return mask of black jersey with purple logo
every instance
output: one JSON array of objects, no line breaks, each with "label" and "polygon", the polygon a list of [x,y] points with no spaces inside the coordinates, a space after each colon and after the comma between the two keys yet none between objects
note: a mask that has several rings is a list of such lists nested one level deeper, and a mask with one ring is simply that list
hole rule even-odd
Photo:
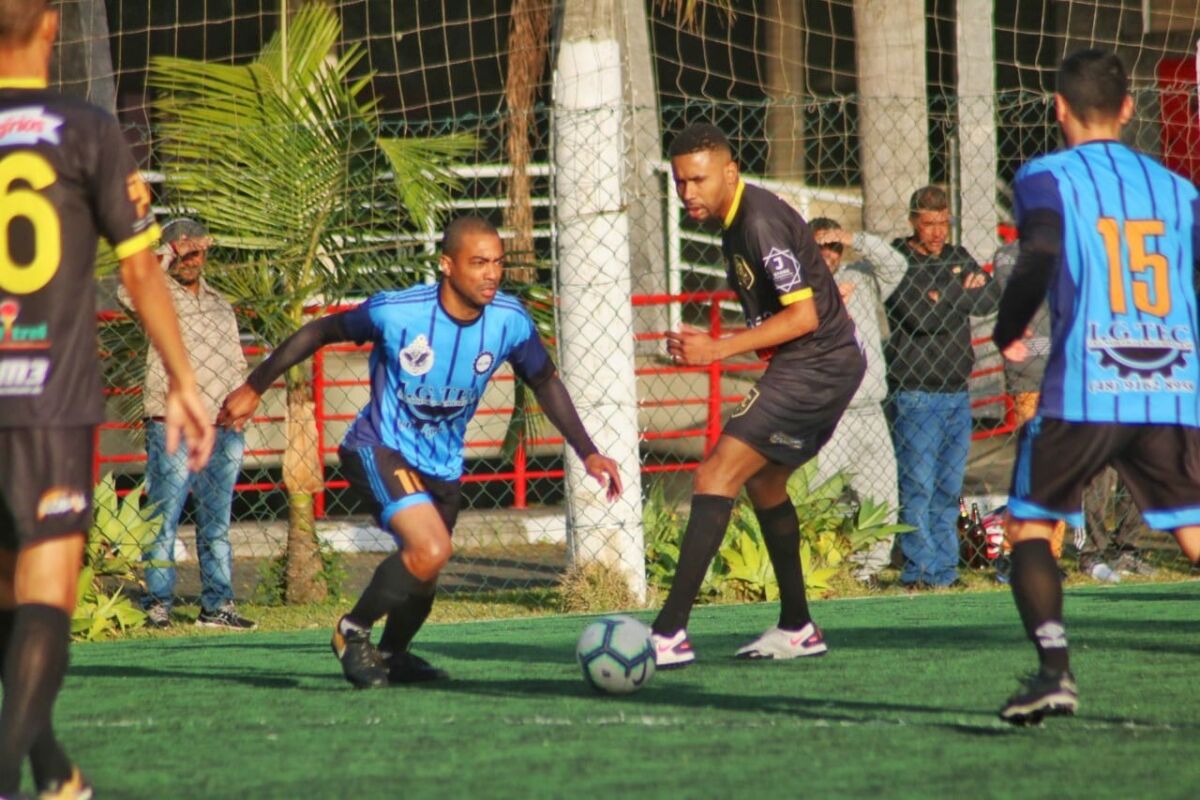
[{"label": "black jersey with purple logo", "polygon": [[740,300],[748,327],[755,327],[790,304],[810,298],[815,302],[819,323],[815,331],[776,346],[771,357],[784,360],[799,359],[811,360],[845,347],[857,347],[855,328],[846,311],[833,276],[822,258],[807,224],[797,211],[772,192],[740,181],[734,201],[723,223],[722,239],[728,283]]},{"label": "black jersey with purple logo", "polygon": [[96,424],[104,419],[96,333],[94,263],[99,235],[104,236],[121,259],[148,247],[159,237],[151,210],[151,199],[114,117],[95,106],[62,96],[28,80],[0,80],[0,216],[7,224],[0,228],[0,427],[41,427]]}]

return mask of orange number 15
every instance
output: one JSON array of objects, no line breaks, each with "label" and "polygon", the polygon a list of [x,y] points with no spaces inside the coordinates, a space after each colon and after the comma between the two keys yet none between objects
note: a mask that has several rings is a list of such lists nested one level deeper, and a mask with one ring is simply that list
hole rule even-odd
[{"label": "orange number 15", "polygon": [[1147,252],[1147,238],[1164,234],[1165,226],[1162,220],[1126,220],[1122,230],[1117,220],[1103,216],[1097,223],[1097,228],[1104,240],[1109,266],[1110,302],[1113,313],[1119,314],[1128,313],[1121,248],[1122,238],[1126,241],[1131,275],[1133,303],[1137,310],[1164,318],[1171,309],[1168,259],[1160,253]]}]

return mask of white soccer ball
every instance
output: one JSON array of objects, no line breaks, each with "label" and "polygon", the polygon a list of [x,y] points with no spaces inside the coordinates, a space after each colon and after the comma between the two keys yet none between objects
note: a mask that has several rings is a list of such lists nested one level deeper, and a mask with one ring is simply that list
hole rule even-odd
[{"label": "white soccer ball", "polygon": [[576,656],[586,682],[598,691],[614,694],[627,694],[638,690],[648,682],[655,672],[655,655],[650,628],[638,620],[626,615],[605,616],[592,622],[584,629],[577,643]]}]

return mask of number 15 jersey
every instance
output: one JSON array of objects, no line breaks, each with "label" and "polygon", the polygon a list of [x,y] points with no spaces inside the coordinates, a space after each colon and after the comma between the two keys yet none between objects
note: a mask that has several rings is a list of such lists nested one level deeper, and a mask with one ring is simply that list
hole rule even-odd
[{"label": "number 15 jersey", "polygon": [[56,94],[29,80],[0,80],[0,427],[42,427],[91,425],[104,420],[96,333],[94,264],[98,238],[102,233],[121,259],[147,248],[158,238],[149,195],[115,120],[100,108]]},{"label": "number 15 jersey", "polygon": [[1048,289],[1053,333],[1051,351],[1043,380],[1039,411],[1043,416],[1077,422],[1200,426],[1200,362],[1194,270],[1197,230],[1197,190],[1192,184],[1148,158],[1115,141],[1094,141],[1031,161],[1018,172],[1015,187],[1018,225],[1031,211],[1056,212],[1062,219],[1061,259]]}]

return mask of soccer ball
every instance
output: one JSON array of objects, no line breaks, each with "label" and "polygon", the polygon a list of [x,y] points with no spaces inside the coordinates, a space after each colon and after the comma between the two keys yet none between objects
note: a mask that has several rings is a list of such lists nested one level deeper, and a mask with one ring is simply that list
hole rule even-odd
[{"label": "soccer ball", "polygon": [[655,655],[649,627],[634,618],[622,614],[601,618],[589,624],[582,633],[577,643],[576,654],[585,681],[598,691],[614,694],[627,694],[638,690],[648,682],[655,672]]}]

